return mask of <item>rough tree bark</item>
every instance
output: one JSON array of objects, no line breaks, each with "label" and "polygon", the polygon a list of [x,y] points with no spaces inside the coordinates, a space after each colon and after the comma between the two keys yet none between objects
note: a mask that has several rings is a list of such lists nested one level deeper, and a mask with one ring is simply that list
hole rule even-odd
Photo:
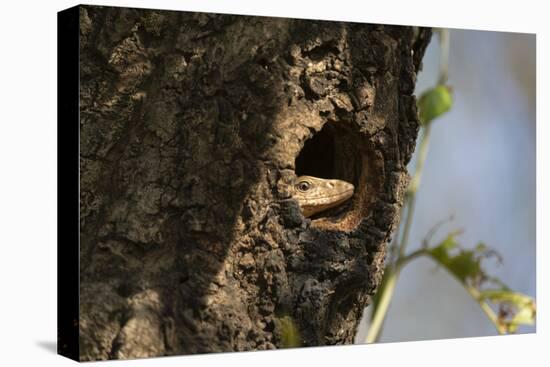
[{"label": "rough tree bark", "polygon": [[[284,318],[299,330],[302,346],[352,343],[360,318],[381,278],[386,244],[396,223],[408,179],[406,166],[414,149],[418,126],[413,87],[422,56],[431,34],[429,30],[411,27],[87,6],[80,7],[80,174],[81,222],[80,357],[87,360],[283,348]],[[295,174],[348,180],[356,185],[354,197],[348,204],[311,219],[304,218],[292,196],[292,181]]]}]

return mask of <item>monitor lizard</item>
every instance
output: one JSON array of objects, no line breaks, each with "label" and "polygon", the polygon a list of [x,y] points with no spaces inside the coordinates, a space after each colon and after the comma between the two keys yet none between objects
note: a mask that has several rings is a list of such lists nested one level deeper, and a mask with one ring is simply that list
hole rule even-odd
[{"label": "monitor lizard", "polygon": [[354,192],[354,185],[345,181],[336,179],[324,179],[311,176],[300,176],[295,181],[293,198],[297,200],[304,216],[309,217],[320,212],[337,206],[351,198]]}]

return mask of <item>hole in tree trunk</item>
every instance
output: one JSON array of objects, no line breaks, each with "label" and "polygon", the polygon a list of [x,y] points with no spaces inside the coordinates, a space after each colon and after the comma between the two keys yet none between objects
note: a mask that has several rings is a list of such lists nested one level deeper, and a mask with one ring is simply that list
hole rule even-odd
[{"label": "hole in tree trunk", "polygon": [[306,141],[295,162],[295,170],[297,176],[305,175],[328,179],[339,179],[352,183],[355,188],[353,197],[345,203],[336,207],[317,214],[311,217],[313,226],[329,229],[349,231],[354,229],[360,222],[361,218],[367,216],[370,199],[379,188],[374,177],[376,172],[369,159],[372,154],[367,138],[347,124],[330,122],[325,124],[321,130]]}]

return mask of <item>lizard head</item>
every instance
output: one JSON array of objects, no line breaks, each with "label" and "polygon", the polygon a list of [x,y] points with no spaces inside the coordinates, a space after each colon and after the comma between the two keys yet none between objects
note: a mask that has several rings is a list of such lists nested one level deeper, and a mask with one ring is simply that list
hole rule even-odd
[{"label": "lizard head", "polygon": [[299,204],[304,216],[307,217],[338,205],[352,197],[354,190],[354,185],[343,180],[318,178],[311,176],[300,176],[295,181],[293,198],[297,200]]}]

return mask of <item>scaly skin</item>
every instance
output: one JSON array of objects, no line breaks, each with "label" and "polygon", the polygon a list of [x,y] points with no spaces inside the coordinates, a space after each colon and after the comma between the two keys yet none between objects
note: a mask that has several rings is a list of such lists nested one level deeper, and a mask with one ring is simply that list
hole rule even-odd
[{"label": "scaly skin", "polygon": [[339,205],[352,197],[354,190],[354,185],[343,180],[331,179],[323,179],[310,176],[301,176],[296,179],[294,187],[294,194],[293,198],[297,200],[304,216],[309,217],[315,214]]}]

